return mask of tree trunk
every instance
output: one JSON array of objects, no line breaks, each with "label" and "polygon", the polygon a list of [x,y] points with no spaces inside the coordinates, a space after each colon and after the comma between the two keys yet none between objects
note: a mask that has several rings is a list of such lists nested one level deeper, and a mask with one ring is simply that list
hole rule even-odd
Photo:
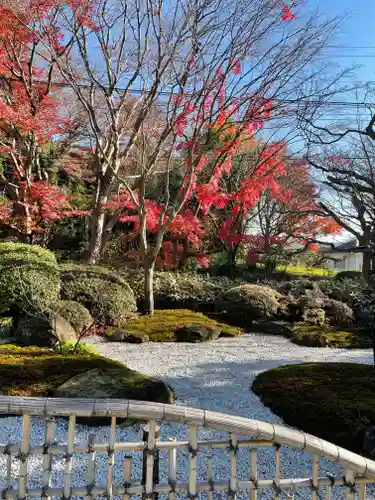
[{"label": "tree trunk", "polygon": [[228,252],[228,263],[233,271],[236,270],[236,257],[239,246],[240,245],[234,244],[233,243]]},{"label": "tree trunk", "polygon": [[102,204],[99,204],[94,210],[91,215],[90,228],[90,240],[87,260],[89,264],[96,264],[100,260],[101,256],[102,247],[104,230],[105,230],[105,213],[102,208]]},{"label": "tree trunk", "polygon": [[371,258],[372,258],[369,252],[364,252],[363,255],[362,272],[363,278],[367,281],[365,282],[370,283],[371,279]]},{"label": "tree trunk", "polygon": [[151,262],[147,259],[144,263],[144,297],[143,310],[144,314],[152,315],[154,312],[154,292],[153,288],[154,270],[155,263]]}]

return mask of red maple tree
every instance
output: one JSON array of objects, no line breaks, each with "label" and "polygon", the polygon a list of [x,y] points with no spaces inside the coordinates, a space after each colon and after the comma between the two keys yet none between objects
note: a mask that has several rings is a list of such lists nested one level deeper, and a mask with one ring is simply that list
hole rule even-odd
[{"label": "red maple tree", "polygon": [[[54,62],[48,63],[43,55],[44,48],[34,29],[35,24],[50,16],[51,2],[44,0],[33,1],[23,4],[12,2],[0,6],[0,149],[3,168],[0,178],[0,185],[3,189],[4,197],[0,204],[0,226],[11,228],[21,237],[27,236],[30,242],[34,235],[43,231],[43,223],[69,215],[78,215],[77,211],[70,211],[68,196],[45,180],[40,163],[40,148],[58,134],[64,134],[72,124],[64,117],[62,111],[62,100],[54,90],[53,77],[55,66]],[[57,42],[61,37],[60,32],[51,32],[50,36],[55,38]]]}]

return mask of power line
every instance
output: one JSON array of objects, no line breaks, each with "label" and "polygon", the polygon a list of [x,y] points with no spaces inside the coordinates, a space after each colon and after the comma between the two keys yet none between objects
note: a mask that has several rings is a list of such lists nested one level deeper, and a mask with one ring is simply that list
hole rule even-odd
[{"label": "power line", "polygon": [[[320,100],[316,99],[312,100],[301,98],[290,99],[274,98],[269,98],[270,101],[289,104],[301,104],[299,103],[315,104],[331,106],[337,106],[364,107],[375,107],[375,103],[371,103],[350,101],[336,101]],[[127,91],[131,94],[147,94],[151,92],[150,90],[138,89],[128,89],[117,87],[115,87],[116,92],[123,92]],[[157,95],[169,96],[174,95],[179,95],[179,92],[175,91],[156,91]],[[52,87],[71,88],[71,85],[63,82],[52,82]],[[90,90],[91,86],[87,84],[76,84],[77,87]],[[191,96],[192,92],[184,92],[184,96]],[[34,83],[47,84],[47,81],[39,81]],[[240,97],[239,99],[244,99],[251,96],[250,93],[249,95]],[[103,88],[108,89],[108,86],[102,85]],[[234,96],[229,99],[236,99]]]}]

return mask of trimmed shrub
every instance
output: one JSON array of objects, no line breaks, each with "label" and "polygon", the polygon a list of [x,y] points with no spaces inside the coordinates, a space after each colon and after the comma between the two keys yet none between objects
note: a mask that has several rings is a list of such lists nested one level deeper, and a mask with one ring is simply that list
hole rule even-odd
[{"label": "trimmed shrub", "polygon": [[254,285],[249,284],[247,285],[241,285],[224,292],[218,306],[221,310],[225,310],[227,315],[234,321],[244,323],[251,323],[254,319],[265,318],[269,318],[277,313],[281,296],[278,292],[266,286]]},{"label": "trimmed shrub", "polygon": [[308,310],[315,309],[321,309],[323,305],[323,299],[319,298],[306,296],[303,296],[299,298],[298,302],[298,306],[302,315]]},{"label": "trimmed shrub", "polygon": [[63,265],[61,269],[62,288],[61,293],[63,299],[78,302],[90,311],[91,314],[100,324],[117,326],[127,319],[130,315],[136,311],[136,303],[133,291],[125,280],[113,274],[108,270],[94,266]]},{"label": "trimmed shrub", "polygon": [[352,307],[358,305],[372,296],[374,292],[369,288],[365,282],[361,280],[345,279],[344,278],[338,281],[332,280],[320,281],[318,285],[322,292],[328,297],[345,303]]},{"label": "trimmed shrub", "polygon": [[286,281],[278,282],[273,281],[266,284],[281,294],[286,296],[293,300],[297,300],[301,297],[308,297],[316,299],[320,299],[325,298],[324,292],[320,288],[317,283],[310,280],[304,279],[300,279],[287,282]]},{"label": "trimmed shrub", "polygon": [[325,312],[323,309],[317,308],[319,309],[307,309],[303,314],[303,320],[307,323],[313,325],[324,325],[325,321]]},{"label": "trimmed shrub", "polygon": [[351,308],[346,304],[340,301],[332,299],[325,299],[323,307],[327,317],[334,322],[341,324],[347,324],[353,322],[353,312]]},{"label": "trimmed shrub", "polygon": [[90,313],[83,305],[78,302],[67,300],[61,300],[54,304],[51,309],[56,312],[70,323],[77,333],[78,333],[89,327],[93,323],[93,319]]},{"label": "trimmed shrub", "polygon": [[[155,307],[158,309],[166,309],[181,308],[206,312],[214,312],[217,297],[221,294],[223,290],[232,288],[236,283],[228,278],[208,278],[202,275],[167,271],[165,272],[155,272],[154,277],[154,291]],[[141,304],[143,299],[143,284],[144,282],[143,273],[132,273],[127,276],[128,281],[134,292],[138,303]]]},{"label": "trimmed shrub", "polygon": [[58,299],[60,291],[60,275],[58,265],[55,257],[53,253],[36,245],[30,245],[6,242],[7,243],[0,243],[0,313],[10,311],[23,311],[44,309]]},{"label": "trimmed shrub", "polygon": [[338,281],[345,279],[348,279],[364,280],[362,273],[359,271],[342,271],[338,273],[337,273],[334,278],[337,282]]}]

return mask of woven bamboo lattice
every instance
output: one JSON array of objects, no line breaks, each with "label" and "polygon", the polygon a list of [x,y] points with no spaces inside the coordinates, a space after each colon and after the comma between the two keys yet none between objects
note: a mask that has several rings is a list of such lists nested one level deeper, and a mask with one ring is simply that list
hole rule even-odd
[{"label": "woven bamboo lattice", "polygon": [[[209,498],[248,498],[255,500],[266,498],[323,498],[335,498],[334,491],[338,485],[347,499],[357,499],[375,498],[366,492],[367,485],[375,482],[375,462],[308,434],[279,425],[185,407],[121,400],[58,399],[10,397],[0,396],[0,415],[22,415],[22,432],[20,442],[16,443],[10,441],[0,444],[0,455],[6,456],[6,470],[0,472],[8,478],[7,487],[2,490],[2,498],[53,497],[61,498],[84,497],[89,500],[103,496],[126,499],[135,498]],[[282,478],[281,458],[284,446],[311,454],[312,468],[310,477]],[[85,443],[75,441],[77,417],[109,417],[110,426],[108,443],[95,442],[95,429]],[[124,420],[147,422],[147,437],[136,442],[116,442],[116,432],[119,422]],[[258,474],[259,451],[262,447],[274,448],[274,477],[265,479]],[[212,450],[228,455],[229,464],[228,477],[219,481],[214,480],[214,463],[210,454]],[[87,468],[83,486],[75,486],[72,482],[73,458],[75,454],[85,454]],[[186,428],[186,441],[178,441],[172,437],[161,440],[158,433],[159,425],[164,422]],[[41,488],[28,487],[29,463],[35,455],[41,456]],[[106,452],[108,457],[106,484],[96,484],[96,454]],[[319,464],[322,459],[337,462],[343,469],[343,474],[336,477],[319,475]],[[34,417],[44,422],[44,441],[37,446],[31,445],[30,436],[31,424]],[[68,417],[67,435],[63,445],[54,441],[54,421],[56,417]],[[52,486],[53,463],[56,456],[64,457],[64,484],[60,487]],[[248,478],[238,478],[239,450],[248,450],[249,465]],[[204,428],[225,433],[229,439],[215,440],[199,440],[199,431]],[[140,482],[133,481],[134,453],[139,453],[143,458],[143,471]],[[179,480],[177,453],[182,451],[186,455],[187,461],[186,481]],[[114,455],[119,452],[123,453],[121,483],[114,482]],[[13,458],[19,459],[19,469],[16,488],[10,479]],[[206,481],[200,481],[199,454],[204,454]],[[158,478],[158,470],[164,458],[168,478],[164,482]]]}]

